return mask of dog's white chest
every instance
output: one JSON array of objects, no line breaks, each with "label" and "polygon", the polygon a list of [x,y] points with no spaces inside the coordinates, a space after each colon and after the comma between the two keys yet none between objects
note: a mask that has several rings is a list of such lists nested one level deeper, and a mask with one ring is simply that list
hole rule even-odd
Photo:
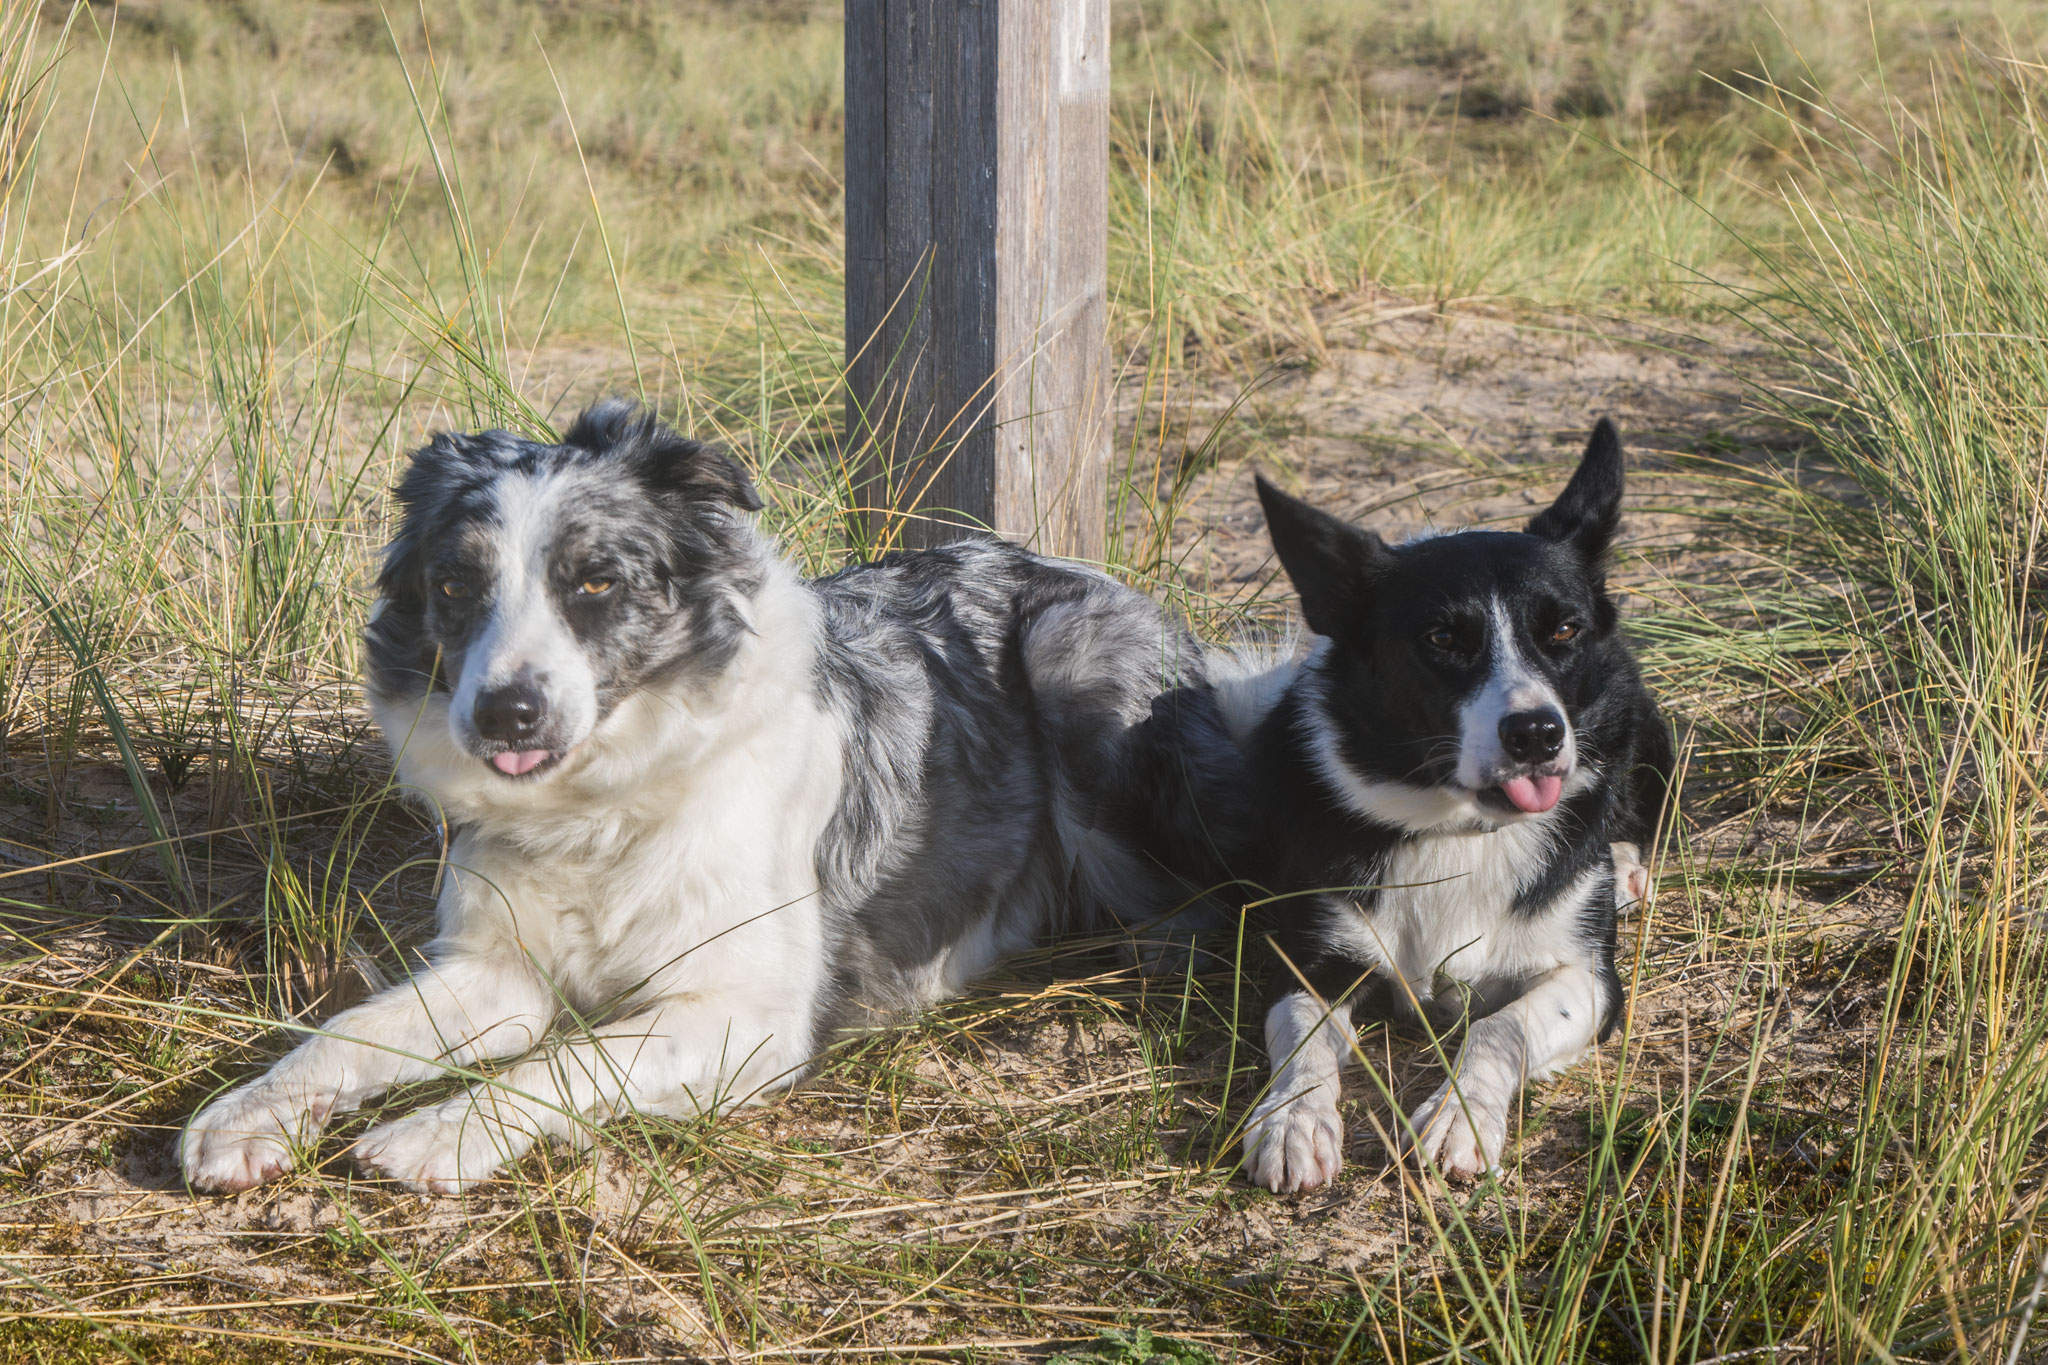
[{"label": "dog's white chest", "polygon": [[1597,874],[1581,880],[1548,906],[1515,909],[1520,888],[1536,876],[1549,852],[1550,833],[1540,824],[1528,821],[1491,832],[1426,835],[1405,841],[1389,859],[1369,912],[1361,907],[1345,926],[1360,957],[1396,971],[1418,1002],[1432,998],[1439,977],[1466,983],[1532,976],[1573,959],[1578,951],[1577,910],[1596,887]]},{"label": "dog's white chest", "polygon": [[838,748],[824,718],[805,706],[781,724],[651,773],[642,771],[603,814],[574,810],[530,816],[540,828],[522,839],[464,840],[454,852],[463,887],[443,925],[443,936],[487,952],[516,949],[551,981],[567,1004],[600,1012],[645,995],[712,994],[771,973],[785,982],[791,999],[808,998],[822,980],[816,847],[839,792]]}]

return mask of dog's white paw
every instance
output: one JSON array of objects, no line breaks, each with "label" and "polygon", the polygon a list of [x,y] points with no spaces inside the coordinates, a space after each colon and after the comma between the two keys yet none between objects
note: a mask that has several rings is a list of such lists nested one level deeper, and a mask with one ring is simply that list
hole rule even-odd
[{"label": "dog's white paw", "polygon": [[317,1140],[331,1108],[331,1100],[310,1101],[303,1093],[261,1079],[243,1086],[214,1101],[192,1119],[180,1137],[179,1157],[187,1182],[197,1190],[229,1193],[242,1191],[289,1173],[297,1153]]},{"label": "dog's white paw", "polygon": [[1333,1181],[1341,1169],[1343,1124],[1334,1102],[1319,1088],[1303,1095],[1262,1102],[1253,1112],[1244,1137],[1246,1175],[1257,1184],[1280,1194],[1311,1190]]},{"label": "dog's white paw", "polygon": [[1409,1119],[1416,1140],[1413,1152],[1419,1166],[1426,1155],[1449,1177],[1472,1178],[1497,1170],[1506,1142],[1506,1108],[1468,1089],[1462,1100],[1447,1080]]},{"label": "dog's white paw", "polygon": [[1625,907],[1645,901],[1652,887],[1650,870],[1638,845],[1630,842],[1616,842],[1611,845],[1614,870],[1617,907]]},{"label": "dog's white paw", "polygon": [[531,1140],[479,1117],[473,1104],[461,1098],[374,1127],[356,1141],[352,1152],[357,1164],[369,1172],[389,1178],[418,1193],[458,1194],[490,1178],[502,1163],[524,1153]]}]

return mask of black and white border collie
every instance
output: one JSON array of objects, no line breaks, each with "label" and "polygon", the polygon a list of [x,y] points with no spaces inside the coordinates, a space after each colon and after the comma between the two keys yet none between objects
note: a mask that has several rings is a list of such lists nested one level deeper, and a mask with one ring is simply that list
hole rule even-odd
[{"label": "black and white border collie", "polygon": [[1665,800],[1673,762],[1671,740],[1620,633],[1604,570],[1623,492],[1622,450],[1614,426],[1602,419],[1568,487],[1521,532],[1470,530],[1388,546],[1380,538],[1259,483],[1273,543],[1319,643],[1305,660],[1232,685],[1234,715],[1275,840],[1269,930],[1278,954],[1265,1029],[1275,1078],[1250,1119],[1245,1142],[1249,1177],[1275,1192],[1311,1189],[1334,1179],[1342,1163],[1339,1069],[1353,1053],[1355,1014],[1472,1019],[1449,1079],[1409,1118],[1404,1140],[1449,1174],[1474,1175],[1497,1166],[1518,1089],[1575,1061],[1613,1028],[1624,998],[1615,963],[1617,894],[1639,898],[1649,883],[1638,849],[1649,846]]},{"label": "black and white border collie", "polygon": [[738,465],[620,402],[587,411],[557,445],[499,432],[439,436],[417,453],[397,492],[404,517],[384,561],[368,636],[368,697],[405,783],[435,807],[454,834],[429,963],[410,980],[340,1014],[259,1078],[213,1101],[181,1135],[182,1168],[194,1188],[236,1191],[283,1174],[335,1117],[399,1083],[500,1063],[451,1099],[372,1127],[353,1146],[359,1165],[421,1191],[452,1192],[480,1181],[545,1137],[569,1137],[622,1110],[686,1116],[792,1083],[844,1023],[942,998],[1046,933],[1190,917],[1222,878],[1220,846],[1246,825],[1244,774],[1186,627],[1107,575],[988,540],[899,555],[807,582],[754,527],[758,496]]}]

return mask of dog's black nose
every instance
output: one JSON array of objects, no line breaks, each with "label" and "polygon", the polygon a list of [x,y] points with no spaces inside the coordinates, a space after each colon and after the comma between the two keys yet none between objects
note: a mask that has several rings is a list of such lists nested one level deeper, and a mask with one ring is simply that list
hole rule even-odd
[{"label": "dog's black nose", "polygon": [[1565,720],[1556,710],[1546,709],[1516,712],[1503,717],[1498,727],[1499,737],[1507,753],[1518,762],[1530,763],[1543,762],[1555,758],[1563,747],[1566,731]]},{"label": "dog's black nose", "polygon": [[530,739],[538,729],[544,714],[544,700],[538,688],[527,682],[520,682],[480,694],[474,706],[474,722],[479,735],[490,740],[516,744]]}]

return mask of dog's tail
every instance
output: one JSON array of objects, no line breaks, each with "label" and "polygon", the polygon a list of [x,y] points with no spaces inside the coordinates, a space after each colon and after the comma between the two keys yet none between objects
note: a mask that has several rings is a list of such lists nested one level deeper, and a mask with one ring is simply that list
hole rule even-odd
[{"label": "dog's tail", "polygon": [[1254,731],[1279,702],[1310,655],[1313,638],[1296,626],[1279,638],[1267,640],[1244,639],[1209,649],[1207,663],[1208,676],[1230,737],[1242,749]]}]

